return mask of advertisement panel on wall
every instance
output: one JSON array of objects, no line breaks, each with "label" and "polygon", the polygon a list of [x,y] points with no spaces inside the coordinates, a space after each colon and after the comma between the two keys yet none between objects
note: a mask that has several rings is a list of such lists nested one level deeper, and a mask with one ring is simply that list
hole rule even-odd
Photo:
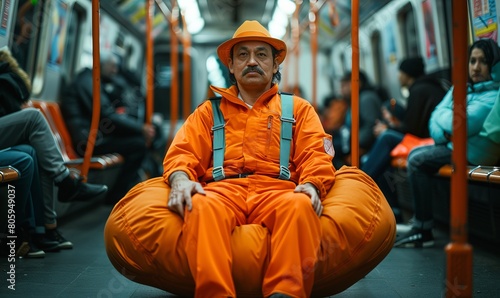
[{"label": "advertisement panel on wall", "polygon": [[470,3],[471,10],[472,30],[474,35],[474,39],[486,38],[490,38],[496,41],[498,40],[498,23],[496,5],[495,0],[471,0]]}]

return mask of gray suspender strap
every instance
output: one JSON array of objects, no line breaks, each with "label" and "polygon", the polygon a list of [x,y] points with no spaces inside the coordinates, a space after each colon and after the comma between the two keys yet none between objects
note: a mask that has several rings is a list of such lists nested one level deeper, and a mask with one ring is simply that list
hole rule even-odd
[{"label": "gray suspender strap", "polygon": [[292,135],[292,127],[295,121],[293,117],[293,98],[291,94],[281,93],[282,114],[281,117],[281,128],[280,151],[280,168],[279,179],[288,180],[290,179],[291,175],[290,171],[288,167],[290,155]]},{"label": "gray suspender strap", "polygon": [[[291,174],[288,167],[291,148],[292,132],[292,127],[295,122],[293,115],[293,98],[291,94],[281,93],[281,102],[282,106],[281,125],[280,154],[280,168],[279,179],[290,180]],[[223,167],[225,148],[225,122],[219,106],[220,104],[221,98],[210,98],[213,112],[214,124],[212,128],[213,134],[213,177],[214,181],[218,181],[224,179],[225,175]]]},{"label": "gray suspender strap", "polygon": [[219,97],[209,99],[211,100],[213,114],[214,124],[212,128],[213,134],[213,177],[214,181],[218,181],[224,179],[225,177],[223,166],[224,157],[225,149],[225,122],[221,111],[219,107],[221,98]]}]

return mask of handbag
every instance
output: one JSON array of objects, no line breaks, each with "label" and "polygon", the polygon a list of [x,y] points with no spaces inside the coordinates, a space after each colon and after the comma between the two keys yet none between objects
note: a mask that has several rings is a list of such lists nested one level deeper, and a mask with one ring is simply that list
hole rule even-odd
[{"label": "handbag", "polygon": [[406,159],[412,149],[416,147],[428,145],[433,145],[435,141],[431,138],[421,138],[411,134],[407,133],[403,138],[403,139],[397,146],[393,148],[390,154],[392,158],[402,158]]}]

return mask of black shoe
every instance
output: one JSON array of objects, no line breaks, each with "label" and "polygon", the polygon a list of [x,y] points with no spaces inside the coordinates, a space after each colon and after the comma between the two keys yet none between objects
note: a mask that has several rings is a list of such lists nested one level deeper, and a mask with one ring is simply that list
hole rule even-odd
[{"label": "black shoe", "polygon": [[36,246],[38,248],[44,251],[45,252],[58,252],[60,249],[58,245],[60,244],[57,241],[50,239],[47,238],[45,234],[35,234],[33,237],[33,242]]},{"label": "black shoe", "polygon": [[52,242],[58,243],[57,244],[57,248],[60,249],[72,249],[74,245],[70,241],[63,237],[57,228],[53,229],[46,229],[45,238]]},{"label": "black shoe", "polygon": [[2,257],[24,257],[28,253],[30,249],[29,240],[29,232],[22,228],[15,228],[14,234],[2,234],[0,238],[0,249]]},{"label": "black shoe", "polygon": [[413,228],[406,233],[397,236],[393,247],[417,248],[425,248],[434,246],[434,238],[431,230],[426,230]]},{"label": "black shoe", "polygon": [[58,200],[62,202],[81,201],[86,201],[96,197],[107,192],[108,189],[106,185],[96,184],[84,183],[82,177],[74,178],[69,175],[60,182],[56,184],[59,188],[58,193]]},{"label": "black shoe", "polygon": [[25,256],[23,257],[28,258],[44,258],[45,256],[45,252],[37,246],[34,242],[35,241],[30,241],[29,244],[29,249]]}]

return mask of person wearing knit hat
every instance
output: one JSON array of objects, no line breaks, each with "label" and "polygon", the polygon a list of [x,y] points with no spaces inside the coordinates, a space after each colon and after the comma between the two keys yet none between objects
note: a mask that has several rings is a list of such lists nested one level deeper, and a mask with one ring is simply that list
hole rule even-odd
[{"label": "person wearing knit hat", "polygon": [[416,79],[425,74],[425,66],[422,58],[420,57],[414,57],[403,60],[400,64],[399,69],[399,70]]},{"label": "person wearing knit hat", "polygon": [[390,170],[391,156],[391,152],[404,138],[406,134],[410,134],[418,138],[429,138],[429,129],[428,124],[431,113],[444,96],[447,90],[443,86],[439,80],[425,76],[425,66],[422,57],[411,57],[401,61],[399,69],[399,79],[402,89],[402,93],[406,98],[406,109],[402,110],[400,104],[395,100],[391,100],[383,109],[382,113],[384,120],[376,124],[373,130],[377,131],[377,138],[365,162],[361,165],[361,169],[373,178],[377,183],[390,203],[393,210],[398,221],[402,220],[398,204],[397,195],[392,181],[385,179],[385,171]]}]

